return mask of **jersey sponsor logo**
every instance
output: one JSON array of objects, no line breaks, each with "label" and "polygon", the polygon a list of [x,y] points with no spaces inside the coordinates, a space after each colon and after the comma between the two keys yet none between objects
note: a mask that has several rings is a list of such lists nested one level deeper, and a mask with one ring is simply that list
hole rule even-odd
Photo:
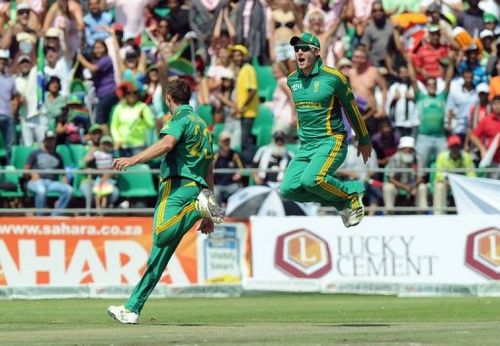
[{"label": "jersey sponsor logo", "polygon": [[319,81],[315,81],[313,84],[313,90],[316,94],[318,92],[320,87],[320,83]]},{"label": "jersey sponsor logo", "polygon": [[302,102],[298,102],[295,104],[297,109],[301,108],[310,109],[319,109],[323,107],[321,103],[317,102],[303,101]]},{"label": "jersey sponsor logo", "polygon": [[302,83],[295,83],[290,86],[292,87],[290,87],[292,91],[296,91],[302,89],[303,89]]}]

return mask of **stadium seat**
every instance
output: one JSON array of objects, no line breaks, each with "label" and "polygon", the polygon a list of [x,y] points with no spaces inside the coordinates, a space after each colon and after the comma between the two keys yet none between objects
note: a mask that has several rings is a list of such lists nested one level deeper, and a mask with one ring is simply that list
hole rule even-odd
[{"label": "stadium seat", "polygon": [[56,151],[62,157],[63,161],[64,167],[78,168],[83,166],[83,161],[82,163],[83,158],[86,154],[87,151],[84,145],[78,144],[62,144],[57,146]]},{"label": "stadium seat", "polygon": [[125,198],[144,197],[155,197],[157,194],[153,181],[153,177],[149,166],[145,164],[141,164],[136,166],[128,168],[126,172],[118,176],[118,187],[120,192],[120,196]]},{"label": "stadium seat", "polygon": [[213,123],[213,116],[212,111],[213,113],[212,106],[210,105],[204,104],[206,105],[202,105],[198,106],[196,113],[206,122],[207,126],[211,126]]},{"label": "stadium seat", "polygon": [[272,72],[272,66],[268,65],[259,65],[255,58],[253,65],[256,71],[258,86],[258,91],[259,99],[266,101],[272,101],[274,91],[277,85],[277,82]]},{"label": "stadium seat", "polygon": [[0,134],[0,158],[6,158],[7,156],[7,151],[3,137],[1,133]]},{"label": "stadium seat", "polygon": [[[17,169],[23,169],[31,152],[35,150],[33,147],[29,147],[20,145],[14,145],[12,148],[11,159],[10,164]],[[24,174],[20,173],[19,172],[18,176],[22,176]]]},{"label": "stadium seat", "polygon": [[16,167],[12,166],[7,166],[3,169],[13,172],[8,172],[3,174],[3,178],[2,179],[4,183],[11,183],[15,185],[16,185],[17,189],[16,191],[4,191],[0,190],[0,197],[5,198],[20,198],[24,196],[19,180],[19,175],[14,172]]},{"label": "stadium seat", "polygon": [[256,136],[257,140],[257,146],[260,147],[271,143],[272,139],[272,132],[274,117],[272,110],[268,107],[263,104],[259,105],[258,114],[256,118],[252,129],[252,133]]}]

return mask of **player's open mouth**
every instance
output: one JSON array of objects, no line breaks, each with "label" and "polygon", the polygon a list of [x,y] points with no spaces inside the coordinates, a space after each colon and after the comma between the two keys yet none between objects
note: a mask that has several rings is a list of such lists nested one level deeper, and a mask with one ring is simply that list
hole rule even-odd
[{"label": "player's open mouth", "polygon": [[305,62],[305,58],[298,58],[298,62],[300,63]]}]

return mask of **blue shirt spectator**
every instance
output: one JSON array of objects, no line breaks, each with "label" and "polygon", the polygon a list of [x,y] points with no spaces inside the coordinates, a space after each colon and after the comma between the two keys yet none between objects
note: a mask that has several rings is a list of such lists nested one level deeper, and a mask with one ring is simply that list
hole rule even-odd
[{"label": "blue shirt spectator", "polygon": [[91,12],[84,16],[83,20],[85,25],[85,32],[86,42],[88,46],[92,46],[96,40],[104,40],[111,35],[102,27],[109,26],[113,23],[113,19],[112,15],[108,12],[102,11],[101,5],[99,0],[89,0],[89,11]]}]

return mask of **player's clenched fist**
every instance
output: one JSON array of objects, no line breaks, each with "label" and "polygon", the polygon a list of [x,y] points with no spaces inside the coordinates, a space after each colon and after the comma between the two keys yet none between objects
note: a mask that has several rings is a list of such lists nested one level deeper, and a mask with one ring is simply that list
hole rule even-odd
[{"label": "player's clenched fist", "polygon": [[136,160],[132,157],[124,157],[116,159],[115,159],[113,164],[115,169],[122,171],[129,167],[134,165],[136,164]]}]

